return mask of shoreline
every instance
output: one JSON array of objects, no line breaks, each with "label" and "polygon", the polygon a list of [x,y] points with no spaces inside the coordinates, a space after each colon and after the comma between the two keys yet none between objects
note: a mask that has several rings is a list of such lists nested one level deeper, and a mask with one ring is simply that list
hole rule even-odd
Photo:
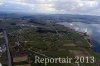
[{"label": "shoreline", "polygon": [[84,37],[84,39],[88,42],[89,46],[89,48],[93,48],[94,47],[92,43],[90,42],[92,41],[89,35],[88,36],[86,32],[82,32],[76,31],[75,30],[70,28],[70,29],[75,31],[77,33]]},{"label": "shoreline", "polygon": [[[88,43],[90,48],[93,48],[94,47],[91,41],[92,41],[89,35],[88,36],[86,32],[84,32],[76,31],[75,29],[68,27],[63,25],[63,26],[69,28],[70,30],[75,32],[79,34],[84,37],[84,38]],[[62,25],[58,23],[56,24]]]}]

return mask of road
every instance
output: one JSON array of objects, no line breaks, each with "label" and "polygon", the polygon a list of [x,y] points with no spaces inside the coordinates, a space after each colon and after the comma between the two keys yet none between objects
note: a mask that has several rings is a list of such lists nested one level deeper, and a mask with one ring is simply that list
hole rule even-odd
[{"label": "road", "polygon": [[8,62],[8,66],[12,66],[12,61],[10,52],[8,43],[8,39],[7,35],[6,30],[2,31],[4,32],[4,36],[6,45],[7,54]]}]

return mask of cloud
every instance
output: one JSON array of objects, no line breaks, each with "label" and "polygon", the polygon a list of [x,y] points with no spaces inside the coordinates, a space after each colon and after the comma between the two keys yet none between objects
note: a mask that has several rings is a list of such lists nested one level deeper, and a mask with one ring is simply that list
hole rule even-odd
[{"label": "cloud", "polygon": [[81,13],[86,12],[90,9],[91,10],[97,8],[98,8],[98,2],[96,1],[88,1],[76,0],[78,1],[74,0],[69,0],[71,1],[66,0],[65,2],[65,0],[61,2],[58,1],[58,2],[54,4],[54,7],[58,10],[66,12],[76,13],[80,13],[83,12]]},{"label": "cloud", "polygon": [[0,5],[4,4],[3,3],[2,0],[0,0]]},{"label": "cloud", "polygon": [[[97,15],[99,15],[96,13],[100,11],[97,10],[100,10],[100,1],[98,0],[11,0],[13,1],[9,0],[0,0],[0,6],[3,5],[9,5],[13,4],[12,5],[10,8],[10,9],[8,7],[8,10],[14,10],[14,9],[11,9],[11,7],[15,8],[15,10],[17,10],[18,12],[18,10],[22,11],[20,10],[25,11],[27,12],[28,9],[28,12],[35,13],[37,12],[38,13],[56,13],[71,14],[87,14],[91,15],[93,13]],[[19,8],[21,9],[18,9]]]}]

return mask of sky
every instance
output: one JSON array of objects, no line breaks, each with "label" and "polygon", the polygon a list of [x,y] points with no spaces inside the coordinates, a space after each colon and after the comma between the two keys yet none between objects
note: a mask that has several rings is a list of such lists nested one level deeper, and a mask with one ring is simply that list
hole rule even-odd
[{"label": "sky", "polygon": [[33,13],[31,14],[38,13],[53,14],[74,14],[89,15],[99,15],[100,17],[100,0],[0,0],[0,11],[9,12],[13,12],[28,13]]}]

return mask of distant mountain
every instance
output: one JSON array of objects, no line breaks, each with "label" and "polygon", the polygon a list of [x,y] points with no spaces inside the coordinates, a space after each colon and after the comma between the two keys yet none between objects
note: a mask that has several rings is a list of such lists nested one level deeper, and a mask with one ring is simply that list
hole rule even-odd
[{"label": "distant mountain", "polygon": [[30,14],[20,13],[16,13],[10,12],[12,13],[8,12],[0,12],[0,18],[19,18],[25,16],[30,16]]},{"label": "distant mountain", "polygon": [[91,23],[99,23],[100,25],[100,16],[96,16],[86,15],[79,15],[65,14],[32,14],[18,13],[10,13],[0,12],[0,18],[8,18],[6,17],[13,18],[25,18],[23,19],[31,18],[32,19],[37,18],[35,19],[39,18],[37,19],[47,20],[53,22],[51,21],[58,22],[78,22]]}]

